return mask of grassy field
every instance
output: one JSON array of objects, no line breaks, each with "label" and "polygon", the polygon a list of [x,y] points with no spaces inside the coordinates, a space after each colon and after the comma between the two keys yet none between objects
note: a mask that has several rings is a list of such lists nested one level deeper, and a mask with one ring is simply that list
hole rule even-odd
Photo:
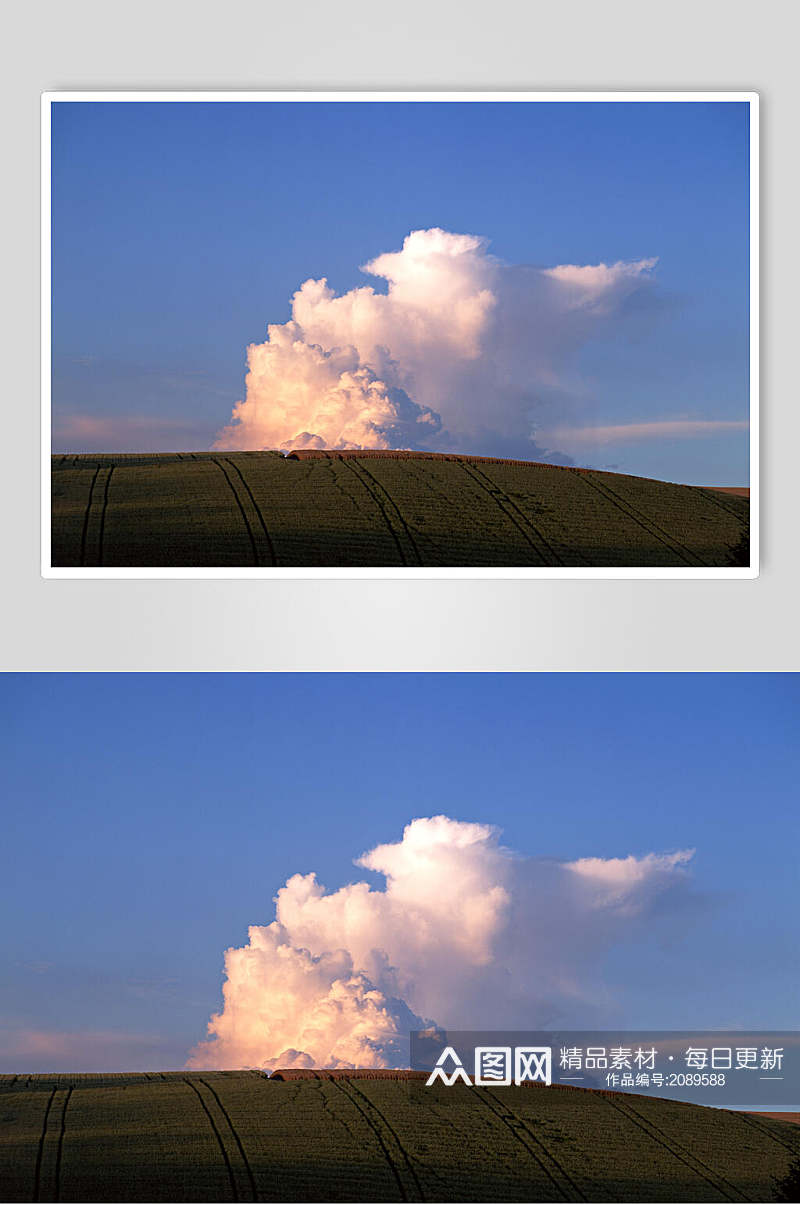
[{"label": "grassy field", "polygon": [[729,567],[749,563],[749,499],[708,488],[684,486],[629,476],[521,462],[410,454],[298,454],[287,458],[276,452],[54,456],[52,462],[52,565],[59,567],[360,567],[364,566],[451,567]]},{"label": "grassy field", "polygon": [[514,1088],[427,1087],[419,1080],[345,1078],[270,1080],[256,1071],[112,1075],[0,1076],[0,1198],[4,1201],[498,1201],[685,1202],[797,1200],[784,1189],[800,1156],[800,1127],[772,1119],[637,1096],[538,1086]]}]

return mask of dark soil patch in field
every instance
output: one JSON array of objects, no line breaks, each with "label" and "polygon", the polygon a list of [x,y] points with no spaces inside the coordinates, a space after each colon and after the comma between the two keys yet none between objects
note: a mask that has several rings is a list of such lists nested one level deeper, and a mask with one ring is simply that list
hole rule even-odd
[{"label": "dark soil patch in field", "polygon": [[729,494],[735,496],[750,499],[750,487],[726,487],[709,486],[701,488],[713,489],[716,492]]}]

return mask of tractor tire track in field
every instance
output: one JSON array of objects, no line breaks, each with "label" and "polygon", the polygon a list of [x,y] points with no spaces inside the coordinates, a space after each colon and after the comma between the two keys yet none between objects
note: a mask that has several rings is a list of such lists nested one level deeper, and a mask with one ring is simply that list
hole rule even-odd
[{"label": "tractor tire track in field", "polygon": [[56,1086],[51,1091],[45,1109],[39,1141],[35,1166],[33,1200],[37,1202],[42,1201],[58,1201],[60,1194],[61,1167],[65,1132],[66,1112],[73,1088],[60,1088]]},{"label": "tractor tire track in field", "polygon": [[109,494],[109,483],[115,466],[97,464],[90,485],[82,526],[80,562],[81,566],[102,564],[103,543]]},{"label": "tractor tire track in field", "polygon": [[755,1129],[760,1133],[774,1141],[796,1156],[800,1155],[800,1146],[793,1146],[776,1135],[755,1119],[752,1115],[744,1113],[737,1113],[736,1116],[747,1125]]},{"label": "tractor tire track in field", "polygon": [[407,1182],[391,1153],[379,1126],[361,1105],[354,1095],[347,1091],[342,1080],[336,1077],[332,1077],[325,1082],[332,1084],[349,1102],[363,1118],[376,1137],[377,1141],[396,1182],[401,1200],[406,1203],[415,1199],[413,1193],[409,1195]]},{"label": "tractor tire track in field", "polygon": [[[730,506],[721,500],[717,491],[709,490],[701,490],[702,494],[710,501],[714,503],[717,507],[735,519],[738,524],[740,536],[740,544],[746,540],[749,548],[750,536],[750,531],[749,510],[746,518],[737,512]],[[735,556],[736,546],[731,546]]]},{"label": "tractor tire track in field", "polygon": [[718,495],[717,491],[705,489],[701,487],[697,487],[706,499],[712,502],[718,507],[735,518],[742,524],[743,520],[741,514],[723,501]]},{"label": "tractor tire track in field", "polygon": [[254,533],[243,504],[232,480],[226,469],[217,458],[213,458],[213,462],[219,468],[226,480],[239,510],[250,542],[252,552],[253,562],[255,566],[259,565],[258,551]]},{"label": "tractor tire track in field", "polygon": [[347,1080],[347,1086],[364,1101],[366,1105],[378,1115],[399,1150],[407,1169],[415,1184],[418,1196],[420,1201],[425,1201],[424,1193],[410,1156],[403,1145],[396,1131],[380,1108],[362,1092],[352,1080]]},{"label": "tractor tire track in field", "polygon": [[635,506],[624,499],[606,484],[599,482],[593,473],[584,471],[577,474],[578,478],[583,481],[619,510],[630,518],[640,527],[692,567],[705,566],[706,562],[688,548],[674,540]]},{"label": "tractor tire track in field", "polygon": [[278,562],[274,543],[268,529],[261,510],[253,494],[251,489],[238,464],[229,458],[225,458],[227,463],[235,470],[241,480],[260,525],[268,548],[272,565],[277,566]]},{"label": "tractor tire track in field", "polygon": [[[252,1195],[252,1200],[256,1199],[255,1190],[249,1166],[230,1120],[217,1095],[203,1079],[197,1081],[184,1077],[184,1081],[196,1094],[212,1129],[224,1161],[230,1184],[234,1202],[244,1201],[248,1199],[248,1187]],[[235,1151],[231,1159],[231,1149],[222,1134],[229,1130],[240,1153],[243,1166],[240,1166]],[[208,1099],[201,1091],[198,1082],[210,1094]],[[249,1185],[245,1180],[244,1172],[249,1173]]]},{"label": "tractor tire track in field", "polygon": [[353,475],[377,507],[394,542],[402,565],[408,567],[408,561],[406,553],[397,531],[391,521],[385,505],[382,500],[352,461],[348,458],[342,457],[338,458]]},{"label": "tractor tire track in field", "polygon": [[559,1162],[523,1119],[509,1109],[507,1105],[496,1097],[489,1088],[475,1086],[475,1099],[484,1104],[495,1117],[502,1122],[524,1149],[529,1153],[562,1198],[566,1201],[584,1201],[588,1200]]},{"label": "tractor tire track in field", "polygon": [[473,464],[461,459],[459,462],[466,473],[480,488],[488,494],[502,512],[512,523],[535,552],[543,565],[560,565],[564,563],[539,530],[513,501],[496,483]]},{"label": "tractor tire track in field", "polygon": [[236,1144],[249,1181],[253,1201],[258,1201],[258,1196],[254,1176],[248,1160],[240,1137],[233,1124],[229,1115],[218,1094],[207,1080],[200,1080],[208,1090],[214,1098],[228,1126]]},{"label": "tractor tire track in field", "polygon": [[226,1147],[214,1118],[204,1098],[196,1084],[188,1079],[183,1080],[191,1090],[195,1092],[200,1102],[202,1108],[207,1117],[223,1157],[232,1191],[234,1203],[239,1201],[238,1188]]},{"label": "tractor tire track in field", "polygon": [[90,486],[87,503],[85,511],[82,530],[80,563],[81,567],[85,565],[87,539],[90,515],[92,505],[95,486],[100,470],[99,464],[95,469]]},{"label": "tractor tire track in field", "polygon": [[69,1101],[74,1088],[70,1086],[65,1095],[61,1112],[58,1141],[56,1156],[54,1175],[54,1197],[55,1201],[59,1201],[60,1197],[60,1185],[61,1165],[65,1132],[66,1114]]},{"label": "tractor tire track in field", "polygon": [[103,494],[103,499],[100,517],[100,522],[98,540],[98,564],[103,565],[103,546],[104,534],[109,492],[110,481],[114,471],[113,464],[109,469],[104,483]]},{"label": "tractor tire track in field", "polygon": [[750,1200],[741,1191],[697,1157],[675,1143],[667,1134],[638,1111],[626,1100],[624,1107],[620,1101],[612,1099],[610,1095],[602,1095],[604,1100],[678,1160],[713,1187],[725,1199],[732,1202]]},{"label": "tractor tire track in field", "polygon": [[418,565],[422,566],[424,562],[415,539],[398,504],[385,487],[367,468],[360,459],[356,463],[358,468],[374,485],[377,491],[385,496],[389,504],[394,510],[412,549]]},{"label": "tractor tire track in field", "polygon": [[41,1173],[45,1142],[47,1134],[48,1122],[52,1104],[58,1089],[53,1088],[48,1099],[45,1109],[37,1152],[34,1175],[34,1185],[33,1200],[37,1203],[40,1199]]},{"label": "tractor tire track in field", "polygon": [[418,565],[422,565],[423,561],[417,545],[397,504],[385,488],[361,462],[347,457],[339,457],[340,462],[347,466],[373,500],[380,511],[393,538],[403,565],[409,566],[408,554],[400,538],[400,533],[392,522],[387,505],[393,509],[405,536],[410,546],[412,557]]}]

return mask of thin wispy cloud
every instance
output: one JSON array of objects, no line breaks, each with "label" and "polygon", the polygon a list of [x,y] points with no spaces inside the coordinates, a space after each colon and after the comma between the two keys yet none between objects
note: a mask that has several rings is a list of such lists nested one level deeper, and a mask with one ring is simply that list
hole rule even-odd
[{"label": "thin wispy cloud", "polygon": [[748,420],[701,420],[677,419],[651,422],[636,422],[606,425],[571,427],[558,427],[546,432],[539,432],[539,438],[562,441],[568,445],[600,442],[627,443],[663,439],[691,439],[728,432],[749,430]]},{"label": "thin wispy cloud", "polygon": [[126,1071],[167,1069],[180,1063],[180,1051],[174,1040],[152,1034],[115,1029],[83,1029],[71,1030],[20,1025],[16,1026],[0,1026],[0,1055],[4,1072],[11,1073],[95,1071]]},{"label": "thin wispy cloud", "polygon": [[149,415],[103,415],[74,413],[55,413],[53,424],[53,445],[63,451],[90,452],[140,452],[182,450],[192,450],[198,447],[198,426],[193,420]]}]

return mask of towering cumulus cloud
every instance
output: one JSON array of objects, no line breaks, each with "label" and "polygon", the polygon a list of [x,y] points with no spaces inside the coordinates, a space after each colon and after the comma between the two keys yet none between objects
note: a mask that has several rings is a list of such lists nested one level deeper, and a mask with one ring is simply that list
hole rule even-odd
[{"label": "towering cumulus cloud", "polygon": [[294,295],[290,322],[269,325],[266,342],[249,346],[246,394],[215,443],[217,448],[418,448],[531,456],[536,409],[542,399],[563,389],[579,347],[622,317],[629,297],[652,286],[653,259],[604,265],[541,268],[507,265],[488,253],[486,238],[434,229],[410,232],[400,251],[380,255],[361,270],[387,282],[386,293],[367,285],[337,296],[324,279],[306,281]]},{"label": "towering cumulus cloud", "polygon": [[379,846],[359,858],[356,864],[386,877],[383,888],[359,881],[328,893],[313,874],[294,874],[276,896],[276,919],[268,925],[250,927],[248,945],[225,952],[224,1008],[209,1021],[209,1038],[192,1051],[191,1067],[365,1066],[384,1067],[408,1065],[408,1031],[432,1022],[455,1028],[534,1028],[591,999],[600,985],[603,958],[610,945],[634,935],[675,893],[685,892],[692,851],[611,859],[587,858],[569,862],[521,857],[504,848],[494,827],[439,816],[411,821],[398,843]]}]

